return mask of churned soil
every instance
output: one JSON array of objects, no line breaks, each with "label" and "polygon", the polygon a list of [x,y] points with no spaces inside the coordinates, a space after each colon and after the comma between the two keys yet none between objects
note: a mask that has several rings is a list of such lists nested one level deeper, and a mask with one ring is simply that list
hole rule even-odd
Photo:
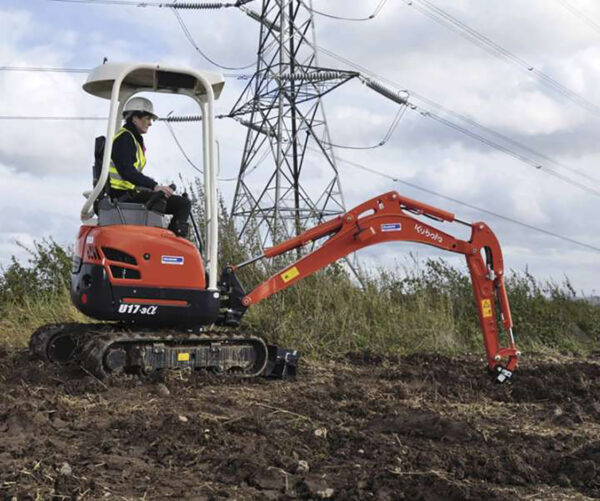
[{"label": "churned soil", "polygon": [[149,380],[127,375],[101,382],[74,367],[52,367],[30,360],[26,352],[0,350],[0,499],[125,499],[262,500],[295,499],[379,500],[584,499],[600,498],[600,354],[582,359],[526,356],[512,385],[493,386],[478,356],[448,357],[425,354],[393,359],[351,353],[346,360],[323,364],[303,360],[296,380],[245,380],[175,371]]}]

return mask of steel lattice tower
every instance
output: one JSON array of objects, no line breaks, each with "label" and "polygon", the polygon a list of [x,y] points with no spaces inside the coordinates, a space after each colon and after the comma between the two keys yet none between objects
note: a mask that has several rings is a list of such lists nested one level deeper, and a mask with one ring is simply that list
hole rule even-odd
[{"label": "steel lattice tower", "polygon": [[356,73],[318,67],[311,0],[262,0],[261,25],[256,71],[231,111],[231,115],[248,128],[231,214],[239,221],[239,236],[256,230],[264,247],[298,234],[306,227],[346,211],[336,163],[330,141],[329,132],[321,100],[322,96],[354,77]]}]

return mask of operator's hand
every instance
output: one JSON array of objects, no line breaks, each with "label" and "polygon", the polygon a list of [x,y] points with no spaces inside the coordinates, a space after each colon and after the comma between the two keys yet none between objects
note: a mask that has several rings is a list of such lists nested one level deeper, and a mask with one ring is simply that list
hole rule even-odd
[{"label": "operator's hand", "polygon": [[174,194],[174,190],[169,186],[161,185],[156,185],[153,191],[156,192],[160,191],[164,193],[167,199],[168,198]]}]

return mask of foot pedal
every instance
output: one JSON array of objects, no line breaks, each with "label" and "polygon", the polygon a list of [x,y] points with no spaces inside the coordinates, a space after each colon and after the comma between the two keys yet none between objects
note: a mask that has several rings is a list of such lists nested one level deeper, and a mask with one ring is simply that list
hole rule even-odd
[{"label": "foot pedal", "polygon": [[289,377],[295,377],[300,354],[297,350],[284,349],[274,345],[268,345],[268,360],[267,365],[263,374],[265,377],[282,379]]}]

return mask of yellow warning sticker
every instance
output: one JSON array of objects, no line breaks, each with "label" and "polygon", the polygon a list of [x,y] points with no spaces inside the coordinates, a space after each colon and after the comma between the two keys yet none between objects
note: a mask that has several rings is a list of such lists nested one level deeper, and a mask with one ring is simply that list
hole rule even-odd
[{"label": "yellow warning sticker", "polygon": [[486,299],[485,299],[481,301],[482,313],[483,317],[486,318],[493,316],[491,301],[492,300]]},{"label": "yellow warning sticker", "polygon": [[284,283],[286,283],[290,281],[296,277],[300,275],[298,269],[294,266],[281,274],[281,277]]},{"label": "yellow warning sticker", "polygon": [[177,360],[180,361],[189,361],[190,359],[190,354],[188,353],[178,353],[177,356]]}]

